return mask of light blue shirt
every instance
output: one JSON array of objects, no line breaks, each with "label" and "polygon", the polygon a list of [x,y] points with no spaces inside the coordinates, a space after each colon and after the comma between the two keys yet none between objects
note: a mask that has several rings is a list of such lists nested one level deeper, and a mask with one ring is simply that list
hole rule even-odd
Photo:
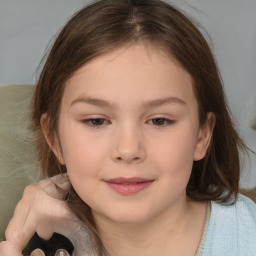
[{"label": "light blue shirt", "polygon": [[218,203],[211,201],[211,214],[208,229],[205,240],[202,256],[256,256],[256,204],[251,200],[245,196],[239,195],[237,202],[233,205],[229,206]]}]

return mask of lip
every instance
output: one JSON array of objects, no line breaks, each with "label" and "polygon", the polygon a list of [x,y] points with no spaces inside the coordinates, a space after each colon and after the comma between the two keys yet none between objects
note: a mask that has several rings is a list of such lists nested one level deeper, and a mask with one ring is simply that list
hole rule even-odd
[{"label": "lip", "polygon": [[118,193],[124,195],[131,195],[136,194],[140,192],[148,187],[152,184],[154,180],[140,178],[138,177],[126,178],[121,177],[117,178],[111,179],[105,181],[108,186],[113,190]]}]

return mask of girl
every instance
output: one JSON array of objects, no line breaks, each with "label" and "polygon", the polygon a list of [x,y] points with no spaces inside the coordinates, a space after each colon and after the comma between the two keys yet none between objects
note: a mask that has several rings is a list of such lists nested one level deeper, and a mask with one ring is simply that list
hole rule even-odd
[{"label": "girl", "polygon": [[[256,255],[256,206],[251,200],[238,194],[239,174],[239,149],[247,149],[233,127],[226,104],[220,77],[212,54],[206,41],[194,24],[179,11],[167,3],[157,0],[102,0],[80,10],[66,25],[57,38],[47,59],[36,87],[33,104],[33,121],[37,136],[40,159],[45,176],[51,178],[27,187],[6,232],[6,241],[0,244],[1,255],[19,255],[34,233],[47,240],[56,232],[68,237],[74,245],[73,255],[107,255],[112,256],[141,255],[189,255]],[[64,255],[64,251],[59,251],[59,255]]]}]

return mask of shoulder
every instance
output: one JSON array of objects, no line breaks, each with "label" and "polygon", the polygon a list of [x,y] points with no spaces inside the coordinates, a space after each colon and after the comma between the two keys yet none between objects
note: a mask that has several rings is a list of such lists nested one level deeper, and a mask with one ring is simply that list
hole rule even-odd
[{"label": "shoulder", "polygon": [[[232,205],[218,203],[213,201],[211,202],[212,212],[212,216],[215,217],[222,218],[227,215],[228,216],[232,218],[236,218],[237,220],[238,221],[254,223],[256,222],[256,205],[252,200],[247,197],[240,194],[239,194],[236,202]],[[229,219],[225,219],[225,221],[230,222],[230,220]],[[241,218],[237,219],[238,215]]]},{"label": "shoulder", "polygon": [[256,203],[252,201],[252,200],[247,197],[243,195],[239,194],[238,197],[238,199],[235,205],[236,211],[242,214],[244,215],[245,220],[251,221],[250,220],[256,225]]},{"label": "shoulder", "polygon": [[[256,249],[256,204],[250,199],[242,195],[238,195],[238,198],[235,204],[231,205],[222,204],[215,202],[211,202],[211,214],[205,245],[204,256],[211,255],[230,255],[234,256],[243,255],[247,256],[255,255]],[[211,254],[207,254],[208,251]]]},{"label": "shoulder", "polygon": [[250,234],[256,236],[256,204],[249,198],[239,194],[236,202],[232,205],[223,204],[212,201],[211,204],[211,216],[210,221],[211,227],[209,224],[209,231],[217,229],[221,233],[227,233],[236,231],[240,233],[228,234],[232,237],[237,236],[249,235]]}]

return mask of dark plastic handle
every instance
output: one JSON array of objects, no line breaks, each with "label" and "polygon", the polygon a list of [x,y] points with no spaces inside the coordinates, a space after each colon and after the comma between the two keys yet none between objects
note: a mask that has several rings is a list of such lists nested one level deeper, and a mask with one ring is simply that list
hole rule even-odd
[{"label": "dark plastic handle", "polygon": [[72,243],[71,243],[69,239],[62,235],[55,232],[49,240],[45,240],[40,237],[39,237],[37,233],[35,233],[25,248],[22,253],[25,256],[29,256],[33,250],[34,251],[36,249],[40,249],[44,252],[46,256],[55,256],[56,251],[60,249],[63,249],[66,250],[71,256],[74,249],[74,247]]}]

